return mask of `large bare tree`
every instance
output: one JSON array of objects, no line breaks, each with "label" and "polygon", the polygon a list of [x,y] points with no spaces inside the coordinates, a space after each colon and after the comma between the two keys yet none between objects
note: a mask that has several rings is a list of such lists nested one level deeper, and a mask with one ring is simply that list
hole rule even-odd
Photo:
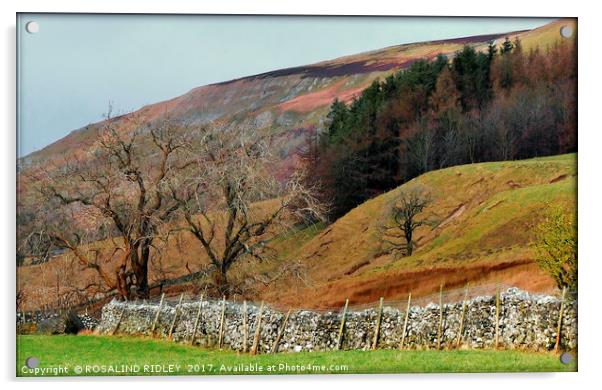
[{"label": "large bare tree", "polygon": [[423,213],[426,207],[433,201],[430,192],[424,188],[420,187],[415,187],[410,189],[400,191],[396,196],[386,216],[387,222],[381,225],[380,228],[382,241],[389,246],[391,252],[399,252],[406,256],[411,256],[415,248],[414,235],[416,229],[422,226],[432,226],[437,223],[434,219],[424,216]]},{"label": "large bare tree", "polygon": [[228,271],[239,262],[253,259],[262,261],[274,254],[270,241],[296,224],[306,224],[322,218],[324,214],[324,207],[315,196],[316,190],[304,185],[303,172],[297,171],[284,181],[277,180],[273,170],[276,166],[269,139],[250,129],[212,127],[198,128],[189,150],[193,157],[194,165],[191,169],[191,173],[171,182],[172,196],[180,206],[178,210],[182,215],[186,228],[198,241],[206,253],[213,269],[215,285],[219,294],[228,296],[234,292],[235,287],[229,279]]},{"label": "large bare tree", "polygon": [[[184,146],[188,144],[186,126],[167,119],[155,123],[143,125],[141,120],[131,113],[116,120],[109,115],[98,133],[98,138],[91,152],[77,159],[65,161],[59,166],[44,170],[34,178],[40,191],[45,210],[43,222],[40,226],[38,242],[43,242],[51,246],[69,250],[83,267],[95,270],[99,277],[99,283],[105,291],[116,290],[123,298],[149,297],[148,269],[152,251],[158,238],[162,238],[165,233],[164,224],[170,220],[179,205],[170,195],[168,183],[170,179],[184,171],[190,163],[185,160]],[[109,248],[99,249],[97,245],[89,245],[94,241],[104,241]],[[71,221],[60,221],[70,214],[74,215]],[[114,264],[112,270],[107,264]]]}]

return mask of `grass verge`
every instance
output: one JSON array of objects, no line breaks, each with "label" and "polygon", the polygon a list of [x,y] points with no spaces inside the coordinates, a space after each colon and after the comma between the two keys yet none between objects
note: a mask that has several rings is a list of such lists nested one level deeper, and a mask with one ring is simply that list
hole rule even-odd
[{"label": "grass verge", "polygon": [[[536,353],[516,351],[470,350],[450,351],[403,351],[391,350],[296,353],[250,356],[231,351],[211,350],[154,339],[108,336],[17,336],[17,376],[168,375],[315,374],[390,373],[487,372],[531,372],[576,371],[576,362],[563,366],[557,355],[549,353]],[[36,357],[39,361],[38,371],[28,370],[24,363],[28,357]]]}]

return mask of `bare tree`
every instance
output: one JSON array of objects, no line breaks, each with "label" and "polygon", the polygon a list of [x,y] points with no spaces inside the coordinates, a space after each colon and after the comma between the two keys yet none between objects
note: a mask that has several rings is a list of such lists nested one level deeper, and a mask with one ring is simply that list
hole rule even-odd
[{"label": "bare tree", "polygon": [[269,243],[273,238],[297,224],[322,218],[325,207],[315,198],[315,190],[303,184],[303,173],[298,171],[283,183],[278,181],[271,170],[275,167],[270,150],[270,140],[249,129],[211,127],[198,129],[189,150],[194,157],[195,166],[191,169],[192,173],[172,182],[172,196],[180,205],[179,211],[182,215],[186,228],[200,243],[207,255],[213,268],[214,282],[220,295],[231,295],[235,288],[227,276],[232,266],[244,260],[265,260],[275,254]]},{"label": "bare tree", "polygon": [[410,164],[417,173],[421,174],[432,170],[434,163],[434,158],[436,151],[436,147],[435,132],[428,128],[426,121],[424,119],[418,122],[417,126],[416,134],[406,141],[406,151],[408,160]]},{"label": "bare tree", "polygon": [[16,297],[16,311],[18,312],[22,310],[23,305],[26,300],[26,295],[25,291],[21,288],[17,288]]},{"label": "bare tree", "polygon": [[387,213],[387,217],[388,222],[380,226],[380,229],[383,242],[387,244],[392,252],[398,251],[407,256],[411,256],[415,248],[414,233],[419,226],[432,226],[436,223],[433,219],[420,217],[426,207],[431,203],[432,199],[430,193],[425,189],[421,187],[415,187],[398,193],[390,209]]},{"label": "bare tree", "polygon": [[[116,290],[125,298],[149,296],[148,273],[151,250],[163,233],[162,229],[179,207],[170,195],[168,181],[188,167],[182,151],[185,144],[186,126],[169,120],[142,126],[140,120],[134,115],[121,116],[119,121],[114,120],[109,113],[103,127],[98,131],[98,138],[92,152],[88,155],[76,160],[65,161],[62,165],[45,170],[35,178],[41,194],[45,210],[45,217],[39,231],[39,242],[69,250],[83,267],[95,270],[100,278],[100,285],[105,291]],[[104,239],[110,248],[103,250],[88,243]],[[70,213],[72,220],[65,223],[55,223],[58,216],[63,218]],[[107,269],[107,264],[116,263],[114,269]]]}]

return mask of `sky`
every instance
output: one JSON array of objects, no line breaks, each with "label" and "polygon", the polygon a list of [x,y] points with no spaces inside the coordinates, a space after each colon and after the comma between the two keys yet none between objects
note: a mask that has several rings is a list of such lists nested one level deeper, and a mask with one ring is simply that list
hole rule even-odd
[{"label": "sky", "polygon": [[[17,23],[18,77],[18,157],[24,156],[49,144],[86,125],[101,120],[110,102],[117,113],[136,110],[146,105],[179,96],[199,86],[283,68],[308,64],[399,44],[529,29],[546,24],[552,19],[534,18],[449,18],[415,17],[314,17],[258,16],[156,15],[18,14]],[[25,24],[31,21],[38,22],[39,31],[33,35],[25,31]]]}]

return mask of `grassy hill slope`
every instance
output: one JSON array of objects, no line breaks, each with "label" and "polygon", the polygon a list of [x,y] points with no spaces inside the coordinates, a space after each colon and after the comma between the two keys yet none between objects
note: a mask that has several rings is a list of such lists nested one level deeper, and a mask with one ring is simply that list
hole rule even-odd
[{"label": "grassy hill slope", "polygon": [[[443,282],[447,291],[463,287],[468,281],[473,285],[502,283],[537,292],[552,292],[555,287],[553,281],[537,267],[532,249],[533,229],[540,221],[547,205],[559,205],[569,213],[576,212],[576,154],[516,161],[483,163],[453,167],[427,173],[387,193],[365,202],[329,226],[318,224],[299,231],[280,235],[272,243],[278,255],[277,259],[262,263],[239,263],[231,269],[230,279],[255,286],[256,293],[250,299],[263,299],[275,305],[318,308],[338,307],[349,297],[352,304],[372,303],[382,296],[389,300],[405,299],[410,291],[417,299],[437,292]],[[411,257],[401,257],[388,254],[380,236],[379,227],[387,217],[387,211],[398,192],[414,186],[422,186],[431,192],[434,200],[424,213],[438,220],[438,226],[420,228],[415,235],[418,246]],[[55,284],[59,276],[80,272],[76,279],[82,286],[94,279],[96,274],[89,270],[82,274],[69,255],[61,255],[44,264],[18,267],[18,283],[32,302],[52,302],[57,298]],[[198,242],[188,234],[182,233],[165,248],[160,263],[154,261],[150,268],[151,282],[176,278],[201,269],[209,262]],[[194,282],[167,288],[168,295],[175,295],[181,292],[198,293]],[[302,271],[277,277],[288,264],[295,264]],[[272,207],[269,201],[257,206]],[[271,278],[274,282],[264,285]]]},{"label": "grassy hill slope", "polygon": [[[468,280],[474,284],[496,282],[513,285],[533,291],[551,291],[554,287],[552,280],[540,271],[534,262],[534,255],[531,245],[534,227],[541,220],[546,204],[560,205],[569,213],[576,212],[576,154],[517,161],[484,163],[460,166],[427,173],[396,189],[362,204],[306,242],[286,257],[299,257],[306,267],[310,285],[305,287],[291,279],[274,284],[264,293],[267,300],[287,305],[327,307],[340,305],[348,297],[352,303],[374,302],[381,296],[391,299],[404,299],[410,291],[416,296],[431,294],[438,290],[440,283],[445,283],[446,288],[462,287]],[[386,210],[400,191],[418,185],[428,188],[435,199],[424,213],[434,216],[440,223],[434,229],[423,227],[416,234],[418,248],[411,257],[398,257],[386,253],[378,228],[386,218]]]}]

